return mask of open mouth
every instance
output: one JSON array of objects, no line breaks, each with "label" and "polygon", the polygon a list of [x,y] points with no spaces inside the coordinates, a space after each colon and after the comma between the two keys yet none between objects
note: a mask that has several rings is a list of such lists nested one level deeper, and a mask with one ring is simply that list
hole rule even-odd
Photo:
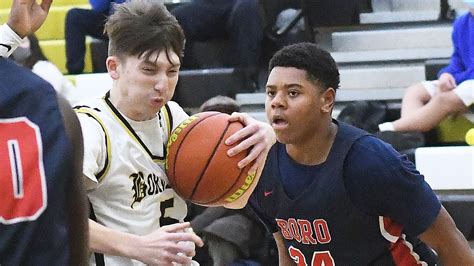
[{"label": "open mouth", "polygon": [[274,128],[277,128],[286,126],[288,123],[286,119],[281,116],[277,115],[273,116],[271,123]]}]

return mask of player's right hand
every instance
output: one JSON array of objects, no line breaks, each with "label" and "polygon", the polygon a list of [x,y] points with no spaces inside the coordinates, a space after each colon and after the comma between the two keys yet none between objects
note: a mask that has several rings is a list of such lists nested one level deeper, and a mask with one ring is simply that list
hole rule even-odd
[{"label": "player's right hand", "polygon": [[187,231],[190,226],[190,222],[185,222],[164,226],[152,233],[141,237],[140,243],[137,244],[135,252],[137,253],[134,258],[148,265],[174,265],[172,264],[191,265],[192,261],[191,259],[195,254],[195,249],[194,245],[183,245],[182,242],[191,242],[200,247],[204,246],[201,238],[191,231]]},{"label": "player's right hand", "polygon": [[50,8],[53,0],[41,0],[41,4],[39,4],[34,0],[13,0],[12,6],[10,12],[9,18],[7,22],[8,26],[14,31],[22,38],[23,38],[37,31],[44,22],[46,18]]},{"label": "player's right hand", "polygon": [[451,90],[455,88],[456,86],[456,82],[453,76],[449,73],[445,73],[441,74],[438,80],[438,85],[441,92],[443,92]]}]

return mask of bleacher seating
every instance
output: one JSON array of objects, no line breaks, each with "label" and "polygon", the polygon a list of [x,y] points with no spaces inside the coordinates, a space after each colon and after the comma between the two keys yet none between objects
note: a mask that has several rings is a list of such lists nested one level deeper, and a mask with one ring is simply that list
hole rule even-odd
[{"label": "bleacher seating", "polygon": [[[360,100],[381,100],[395,102],[400,101],[406,88],[410,85],[425,79],[426,74],[425,61],[433,59],[447,60],[451,56],[452,50],[451,38],[452,28],[451,21],[442,20],[437,17],[431,21],[414,21],[407,18],[396,23],[376,22],[372,24],[346,27],[322,28],[317,29],[319,33],[316,39],[325,40],[319,44],[324,48],[330,51],[339,66],[341,75],[341,87],[336,96],[338,104],[334,113],[336,117],[345,102]],[[381,12],[423,12],[427,10],[435,10],[440,13],[440,8],[444,0],[419,0],[415,1],[401,0],[372,0],[372,13]],[[237,100],[243,105],[244,109],[256,114],[263,111],[264,95],[254,96],[250,94],[237,94]],[[380,5],[386,5],[385,9]]]},{"label": "bleacher seating", "polygon": [[[90,7],[88,0],[54,0],[48,16],[45,22],[36,33],[40,44],[46,57],[60,69],[63,73],[67,73],[65,65],[66,60],[65,57],[64,27],[66,14],[68,10],[74,7],[86,8]],[[4,0],[0,2],[0,23],[6,22],[12,1],[10,0]],[[91,39],[88,38],[86,47],[85,68],[85,72],[93,72],[90,50]]]}]

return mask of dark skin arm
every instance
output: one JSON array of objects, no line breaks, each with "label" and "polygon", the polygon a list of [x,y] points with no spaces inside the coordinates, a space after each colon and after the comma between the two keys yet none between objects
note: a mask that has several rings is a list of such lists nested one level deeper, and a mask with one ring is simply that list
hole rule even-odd
[{"label": "dark skin arm", "polygon": [[279,262],[279,266],[291,266],[295,265],[295,263],[290,257],[287,251],[283,241],[283,237],[280,231],[277,232],[273,234],[277,246],[278,252]]},{"label": "dark skin arm", "polygon": [[70,265],[88,265],[88,207],[85,193],[82,182],[83,147],[82,133],[79,122],[76,115],[72,110],[67,101],[62,97],[58,95],[58,102],[63,119],[66,131],[72,144],[73,150],[73,169],[71,169],[71,175],[63,177],[69,179],[67,190],[67,209],[68,217],[69,245],[71,258]]},{"label": "dark skin arm", "polygon": [[457,228],[453,220],[445,209],[442,207],[437,217],[433,223],[426,231],[419,235],[419,239],[434,249],[438,254],[442,264],[446,266],[454,265],[474,265],[474,255],[468,243],[462,234]]}]

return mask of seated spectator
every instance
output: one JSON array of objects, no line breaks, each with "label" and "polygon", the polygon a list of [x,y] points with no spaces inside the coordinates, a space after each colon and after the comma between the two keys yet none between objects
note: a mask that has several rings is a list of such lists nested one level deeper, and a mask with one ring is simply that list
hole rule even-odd
[{"label": "seated spectator", "polygon": [[52,63],[47,59],[42,51],[37,38],[35,35],[31,35],[12,53],[11,58],[17,63],[24,66],[51,84],[55,90],[65,98],[72,104],[74,102],[75,88],[73,84],[68,79],[64,77],[60,70]]},{"label": "seated spectator", "polygon": [[84,66],[85,49],[86,51],[85,42],[86,36],[90,36],[96,38],[96,39],[107,40],[107,37],[104,33],[104,28],[106,17],[113,12],[113,5],[125,2],[125,0],[88,0],[92,7],[92,9],[86,9],[74,8],[69,10],[66,16],[65,30],[66,52],[66,67],[70,75],[71,74],[83,74]]},{"label": "seated spectator", "polygon": [[[186,45],[184,59],[182,67],[186,69],[200,68],[193,55],[193,44],[198,41],[205,41],[217,39],[229,39],[232,46],[229,50],[231,52],[229,66],[243,69],[250,79],[254,82],[256,81],[256,73],[261,51],[261,44],[263,37],[263,31],[261,17],[258,11],[258,0],[193,0],[192,2],[176,7],[171,11],[176,17],[184,31],[186,39]],[[250,86],[255,86],[255,84],[250,84]]]},{"label": "seated spectator", "polygon": [[450,64],[441,70],[438,74],[438,80],[432,81],[426,81],[412,86],[407,89],[402,101],[401,118],[395,121],[383,123],[379,125],[380,131],[398,131],[402,132],[413,131],[419,131],[423,132],[431,130],[439,124],[442,120],[450,115],[469,112],[468,108],[474,101],[474,46],[472,45],[474,41],[474,1],[470,0],[463,0],[470,6],[470,12],[456,19],[453,26],[452,38],[454,49],[451,59]]}]

